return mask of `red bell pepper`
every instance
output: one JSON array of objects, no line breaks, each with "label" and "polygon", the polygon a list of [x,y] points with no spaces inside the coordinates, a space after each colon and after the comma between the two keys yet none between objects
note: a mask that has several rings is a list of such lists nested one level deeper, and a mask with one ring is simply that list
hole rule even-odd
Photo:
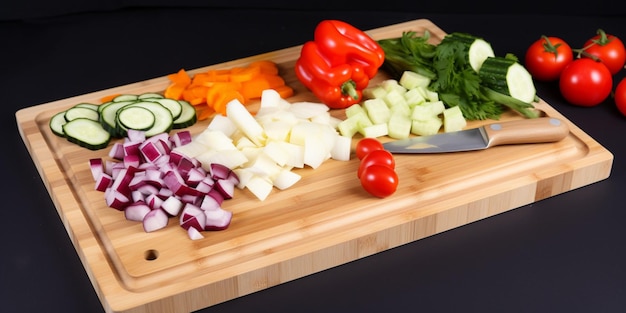
[{"label": "red bell pepper", "polygon": [[383,49],[370,37],[364,32],[345,22],[337,20],[324,20],[317,25],[314,34],[314,40],[306,42],[301,49],[301,54],[295,65],[296,76],[323,103],[334,109],[342,109],[361,101],[362,91],[368,86],[369,82],[376,74],[379,68],[384,63],[385,55]]}]

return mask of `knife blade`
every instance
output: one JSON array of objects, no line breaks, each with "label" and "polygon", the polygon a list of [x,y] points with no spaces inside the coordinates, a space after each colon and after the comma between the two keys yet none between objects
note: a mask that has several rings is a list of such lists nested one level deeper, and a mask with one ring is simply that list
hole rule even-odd
[{"label": "knife blade", "polygon": [[476,128],[427,136],[417,136],[384,143],[384,148],[393,153],[402,154],[441,153],[466,151],[481,150],[500,145],[556,142],[565,138],[569,133],[569,129],[566,123],[558,118],[550,117],[539,117],[541,118],[526,119],[492,123]]}]

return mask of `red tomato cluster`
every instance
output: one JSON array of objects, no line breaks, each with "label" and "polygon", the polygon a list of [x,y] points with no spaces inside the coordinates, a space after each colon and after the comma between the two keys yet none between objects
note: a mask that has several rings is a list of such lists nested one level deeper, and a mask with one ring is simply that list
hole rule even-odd
[{"label": "red tomato cluster", "polygon": [[[598,105],[609,97],[613,88],[613,76],[622,70],[626,62],[626,49],[623,42],[617,37],[606,33],[600,29],[597,34],[586,41],[581,49],[574,49],[564,40],[558,37],[543,36],[531,44],[525,54],[525,66],[534,78],[541,81],[558,81],[561,94],[568,102],[574,105],[589,107]],[[626,85],[622,80],[615,91],[614,98],[616,105],[622,114],[626,115],[626,87],[618,87]]]},{"label": "red tomato cluster", "polygon": [[385,150],[381,142],[374,138],[363,138],[356,144],[356,154],[360,161],[359,168],[357,174],[363,188],[372,195],[380,198],[384,198],[391,195],[396,191],[398,184],[398,176],[395,170],[395,159],[389,151]]}]

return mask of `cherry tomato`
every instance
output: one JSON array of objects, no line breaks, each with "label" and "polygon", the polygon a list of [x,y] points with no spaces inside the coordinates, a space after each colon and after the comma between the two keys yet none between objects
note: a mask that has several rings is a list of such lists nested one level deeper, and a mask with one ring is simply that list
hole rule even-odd
[{"label": "cherry tomato", "polygon": [[599,29],[596,36],[592,37],[584,44],[582,56],[592,55],[600,59],[607,67],[613,75],[623,69],[626,62],[626,49],[622,41],[614,35],[606,34],[603,30]]},{"label": "cherry tomato", "polygon": [[361,161],[358,169],[357,176],[360,178],[364,170],[368,167],[372,165],[382,165],[391,168],[393,171],[395,168],[395,160],[391,152],[384,150],[373,150],[364,157]]},{"label": "cherry tomato", "polygon": [[626,116],[626,78],[623,78],[618,84],[615,91],[614,96],[615,103],[619,111],[625,116]]},{"label": "cherry tomato", "polygon": [[360,178],[361,185],[367,192],[376,197],[383,198],[391,195],[396,191],[398,184],[398,176],[394,169],[384,165],[373,164],[365,168]]},{"label": "cherry tomato", "polygon": [[570,63],[563,71],[560,77],[559,83],[560,91],[564,98],[570,103],[574,105],[590,107],[598,105],[602,102],[609,96],[613,86],[611,73],[603,63],[587,58],[579,58]]},{"label": "cherry tomato", "polygon": [[525,66],[534,78],[541,81],[556,81],[565,67],[573,61],[573,53],[571,48],[563,39],[556,37],[551,37],[543,36],[530,45],[526,52],[525,59]]},{"label": "cherry tomato", "polygon": [[365,155],[374,150],[383,150],[384,148],[381,142],[378,140],[374,138],[364,138],[360,140],[359,140],[356,146],[356,155],[359,160],[362,160]]}]

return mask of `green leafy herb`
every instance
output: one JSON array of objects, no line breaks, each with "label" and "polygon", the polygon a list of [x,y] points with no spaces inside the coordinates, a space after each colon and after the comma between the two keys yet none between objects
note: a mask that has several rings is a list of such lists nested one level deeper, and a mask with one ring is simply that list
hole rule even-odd
[{"label": "green leafy herb", "polygon": [[[469,63],[467,46],[456,40],[446,40],[447,36],[437,45],[429,44],[430,34],[426,31],[422,36],[418,36],[416,32],[403,32],[402,37],[379,40],[378,42],[385,52],[385,62],[382,67],[394,78],[398,79],[404,71],[414,71],[431,79],[430,89],[438,93],[441,99],[447,107],[459,106],[465,118],[471,120],[498,119],[507,107],[517,111],[523,115],[530,118],[539,116],[532,110],[533,106],[508,96],[484,87],[480,77]],[[506,57],[515,57],[510,55]]]}]

